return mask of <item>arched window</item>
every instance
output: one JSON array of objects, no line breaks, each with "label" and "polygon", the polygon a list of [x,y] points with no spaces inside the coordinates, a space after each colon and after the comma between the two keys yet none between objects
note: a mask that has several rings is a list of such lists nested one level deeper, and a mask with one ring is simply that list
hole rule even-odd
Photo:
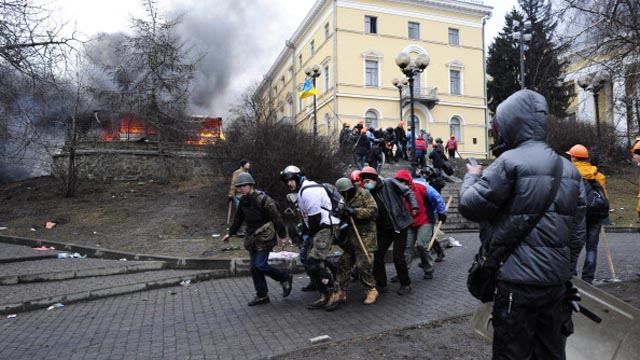
[{"label": "arched window", "polygon": [[365,114],[365,126],[368,128],[372,127],[377,129],[378,127],[378,115],[375,111],[371,110],[368,110]]},{"label": "arched window", "polygon": [[450,135],[454,135],[455,136],[457,141],[460,142],[461,140],[461,121],[459,117],[455,116],[451,118],[450,123]]}]

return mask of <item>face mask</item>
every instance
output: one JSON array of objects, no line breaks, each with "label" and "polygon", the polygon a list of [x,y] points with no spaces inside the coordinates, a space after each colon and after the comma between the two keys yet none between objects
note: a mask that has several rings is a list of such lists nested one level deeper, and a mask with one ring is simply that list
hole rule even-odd
[{"label": "face mask", "polygon": [[365,189],[369,190],[373,190],[375,189],[376,183],[374,182],[369,182],[364,185]]}]

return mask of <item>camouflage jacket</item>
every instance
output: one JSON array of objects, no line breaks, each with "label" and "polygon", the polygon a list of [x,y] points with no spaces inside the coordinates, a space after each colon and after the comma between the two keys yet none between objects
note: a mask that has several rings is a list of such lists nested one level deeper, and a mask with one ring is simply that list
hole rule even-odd
[{"label": "camouflage jacket", "polygon": [[[355,215],[352,217],[355,223],[358,231],[368,251],[375,251],[377,248],[377,230],[376,232],[377,205],[372,195],[366,190],[362,188],[358,188],[353,198],[351,199],[347,199],[347,206],[355,210]],[[355,246],[360,246],[354,231],[351,229],[347,234],[347,239]]]}]

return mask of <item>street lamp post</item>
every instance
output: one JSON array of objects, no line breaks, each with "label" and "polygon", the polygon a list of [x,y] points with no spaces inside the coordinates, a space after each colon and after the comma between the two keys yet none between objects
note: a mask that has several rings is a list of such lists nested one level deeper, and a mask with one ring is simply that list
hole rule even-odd
[{"label": "street lamp post", "polygon": [[412,147],[413,151],[412,156],[412,166],[414,173],[417,166],[416,147],[416,132],[415,121],[414,98],[414,77],[420,74],[428,67],[430,60],[429,56],[425,54],[419,54],[413,61],[407,53],[401,52],[395,60],[396,64],[407,78],[409,84],[410,104],[411,123],[412,141]]},{"label": "street lamp post", "polygon": [[400,80],[396,78],[395,77],[392,81],[393,85],[399,90],[399,103],[400,109],[399,107],[400,114],[399,112],[400,117],[400,121],[402,121],[403,116],[402,115],[402,90],[408,83],[407,79],[404,79]]},{"label": "street lamp post", "polygon": [[578,85],[585,91],[593,92],[594,102],[596,132],[596,145],[593,153],[592,162],[598,165],[602,149],[601,138],[601,132],[599,116],[599,92],[604,86],[608,79],[608,74],[604,71],[600,71],[593,75],[585,75],[578,80]]},{"label": "street lamp post", "polygon": [[[521,23],[517,20],[513,20],[513,24],[512,29],[515,31],[512,35],[514,39],[518,42],[519,51],[520,73],[520,83],[521,89],[526,88],[525,81],[525,75],[524,58],[526,43],[530,41],[532,37],[530,32],[531,26],[531,21],[528,20],[523,23],[523,28],[520,28]],[[530,33],[526,33],[527,30]]]},{"label": "street lamp post", "polygon": [[[312,79],[313,88],[316,89],[316,80],[321,74],[321,69],[319,65],[315,65],[311,68],[305,69],[305,74]],[[313,135],[314,139],[316,138],[318,133],[317,128],[317,107],[316,96],[314,93],[313,98],[313,107],[314,111],[313,126]]]}]

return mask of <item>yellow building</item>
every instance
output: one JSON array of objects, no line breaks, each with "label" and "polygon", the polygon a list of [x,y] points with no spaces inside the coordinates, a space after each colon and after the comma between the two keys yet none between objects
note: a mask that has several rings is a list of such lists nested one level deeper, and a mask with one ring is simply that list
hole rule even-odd
[{"label": "yellow building", "polygon": [[[435,138],[440,137],[446,140],[454,133],[459,142],[459,152],[464,155],[484,157],[487,153],[487,128],[484,59],[484,22],[491,12],[491,7],[485,6],[482,0],[318,0],[281,52],[261,83],[256,94],[258,98],[273,105],[272,122],[285,122],[312,131],[315,123],[318,134],[337,138],[343,124],[353,125],[364,120],[367,127],[381,128],[396,127],[402,118],[406,129],[411,123],[408,88],[402,89],[402,107],[400,92],[392,83],[393,78],[402,78],[402,74],[394,60],[402,51],[414,58],[420,53],[430,56],[430,64],[415,82],[414,100],[416,129],[424,129]],[[317,92],[316,101],[317,116],[314,122],[313,96],[300,100],[299,90],[306,77],[305,70],[317,65],[321,74],[315,79]]]}]

